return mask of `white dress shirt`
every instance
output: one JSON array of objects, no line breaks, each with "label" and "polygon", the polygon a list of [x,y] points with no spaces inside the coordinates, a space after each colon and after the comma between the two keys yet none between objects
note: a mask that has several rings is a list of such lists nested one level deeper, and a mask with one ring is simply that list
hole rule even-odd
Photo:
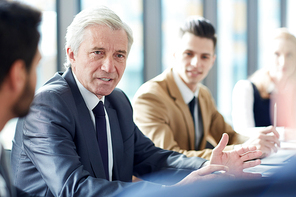
[{"label": "white dress shirt", "polygon": [[173,76],[176,83],[186,104],[188,105],[195,95],[196,99],[195,100],[194,114],[195,132],[195,148],[197,149],[202,136],[202,131],[199,131],[199,127],[198,123],[199,121],[198,113],[198,105],[197,101],[199,90],[199,88],[194,92],[191,91],[188,87],[182,80],[179,76],[177,72],[173,68]]},{"label": "white dress shirt", "polygon": [[[90,114],[92,120],[94,125],[95,130],[96,130],[95,119],[95,117],[92,110],[96,107],[96,106],[101,100],[104,104],[105,96],[104,96],[100,99],[94,94],[92,93],[83,86],[79,81],[74,73],[73,74],[74,77],[80,92],[85,102]],[[106,121],[107,136],[108,150],[108,159],[109,181],[112,181],[112,177],[113,161],[113,153],[112,146],[111,133],[109,120],[107,111],[106,110],[104,106]]]}]

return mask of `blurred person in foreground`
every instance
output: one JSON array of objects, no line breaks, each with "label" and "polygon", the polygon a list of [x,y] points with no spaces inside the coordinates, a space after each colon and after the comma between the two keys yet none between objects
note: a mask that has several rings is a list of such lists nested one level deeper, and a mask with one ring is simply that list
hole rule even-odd
[{"label": "blurred person in foreground", "polygon": [[135,122],[142,132],[152,140],[158,147],[179,152],[184,154],[189,157],[198,156],[209,160],[213,150],[207,148],[208,141],[214,148],[218,143],[224,133],[229,134],[229,146],[226,147],[225,151],[233,149],[240,146],[233,146],[241,143],[243,146],[254,145],[263,152],[263,156],[267,156],[277,151],[277,146],[280,145],[278,132],[272,127],[262,128],[258,135],[250,138],[237,134],[224,119],[217,109],[213,98],[208,88],[201,83],[208,73],[214,64],[216,58],[215,49],[217,40],[214,27],[209,20],[196,16],[190,16],[180,28],[180,37],[176,43],[176,49],[174,55],[174,64],[169,68],[159,75],[142,85],[136,93],[133,100],[134,118]]},{"label": "blurred person in foreground", "polygon": [[[273,124],[273,120],[274,102],[272,102],[272,95],[277,93],[279,86],[284,86],[279,84],[279,82],[284,83],[283,81],[295,72],[296,68],[296,38],[285,28],[280,28],[275,30],[272,35],[273,35],[270,43],[270,64],[261,69],[258,70],[250,76],[248,80],[241,80],[237,82],[233,90],[232,101],[232,116],[234,129],[241,134],[251,135],[254,134],[249,132],[245,128],[269,126]],[[286,125],[281,118],[277,123],[277,126],[281,126]],[[279,106],[276,109],[286,109],[288,108]]]},{"label": "blurred person in foreground", "polygon": [[[29,111],[30,105],[34,97],[36,82],[36,69],[41,57],[38,48],[39,37],[38,26],[41,20],[41,13],[34,9],[19,3],[15,2],[0,1],[0,58],[1,62],[0,67],[0,104],[1,108],[0,113],[0,132],[7,122],[12,118],[25,116]],[[7,165],[11,162],[6,157],[4,148],[0,145],[0,197],[20,196],[22,194],[13,187],[10,172],[10,166]]]},{"label": "blurred person in foreground", "polygon": [[[260,164],[260,160],[251,160],[258,157],[263,153],[252,146],[228,152],[222,152],[228,141],[228,135],[224,135],[214,151],[210,161],[197,157],[189,158],[179,153],[158,148],[154,146],[150,139],[143,135],[133,121],[133,112],[129,100],[122,90],[115,88],[122,76],[126,67],[126,62],[133,40],[131,29],[111,10],[105,7],[96,7],[86,9],[77,14],[67,30],[66,38],[67,68],[64,73],[57,73],[42,87],[37,91],[29,114],[18,122],[12,149],[12,167],[14,174],[14,184],[30,194],[41,196],[113,196],[129,188],[140,190],[145,188],[156,189],[164,188],[163,184],[168,184],[176,186],[191,183],[197,180],[201,180],[222,177],[243,176],[253,176],[250,174],[244,174],[243,169]],[[149,181],[132,182],[132,175]],[[226,173],[211,174],[216,171],[223,171]],[[160,180],[165,177],[164,173],[170,176],[165,180]]]}]

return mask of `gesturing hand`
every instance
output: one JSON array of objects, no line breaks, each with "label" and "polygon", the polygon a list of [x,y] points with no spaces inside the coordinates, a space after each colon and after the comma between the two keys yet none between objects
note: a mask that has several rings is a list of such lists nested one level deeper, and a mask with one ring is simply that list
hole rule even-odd
[{"label": "gesturing hand", "polygon": [[[233,174],[227,173],[229,169],[228,167],[223,165],[218,165],[210,164],[208,165],[192,172],[182,180],[173,186],[183,185],[191,183],[197,181],[212,179],[223,178],[233,178],[234,176]],[[218,174],[214,174],[212,173],[216,171],[222,171],[225,173]]]},{"label": "gesturing hand", "polygon": [[225,152],[223,152],[223,150],[226,146],[228,142],[229,136],[225,133],[224,133],[219,143],[214,149],[211,156],[210,163],[211,164],[224,165],[228,167],[229,169],[228,173],[234,174],[236,176],[252,176],[250,177],[258,176],[258,174],[245,173],[244,174],[243,169],[256,166],[260,164],[262,162],[258,159],[256,160],[252,160],[258,158],[262,155],[262,154],[263,153],[254,146],[243,147],[239,149]]},{"label": "gesturing hand", "polygon": [[267,127],[263,127],[258,133],[258,134],[252,137],[243,144],[243,146],[249,145],[253,145],[257,147],[258,150],[262,151],[262,153],[261,157],[265,157],[270,155],[270,154],[274,152],[276,153],[277,151],[277,147],[280,147],[279,134],[273,126],[269,126]]}]

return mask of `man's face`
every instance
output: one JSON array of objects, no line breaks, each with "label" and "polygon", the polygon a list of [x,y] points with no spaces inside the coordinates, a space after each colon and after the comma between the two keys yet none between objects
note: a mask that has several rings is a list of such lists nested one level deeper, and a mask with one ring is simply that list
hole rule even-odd
[{"label": "man's face", "polygon": [[103,96],[108,95],[112,92],[119,82],[124,72],[126,66],[127,54],[128,40],[126,32],[123,29],[119,30],[113,30],[108,27],[104,25],[95,25],[85,28],[84,39],[79,48],[77,54],[74,54],[72,50],[68,47],[67,53],[69,57],[72,67],[72,69],[75,74],[77,78],[83,86],[98,97],[100,98]]},{"label": "man's face", "polygon": [[30,107],[32,101],[34,97],[36,85],[37,76],[36,71],[37,71],[37,67],[41,58],[41,55],[38,49],[37,49],[36,53],[33,59],[31,68],[28,74],[27,73],[27,78],[26,83],[24,87],[23,92],[20,97],[16,103],[13,107],[13,111],[16,117],[22,117],[28,114]]},{"label": "man's face", "polygon": [[190,33],[186,32],[181,39],[179,47],[174,55],[176,60],[175,68],[181,78],[188,87],[193,91],[195,91],[198,83],[202,81],[207,75],[209,71],[212,67],[214,63],[216,57],[214,53],[214,44],[212,40],[207,38],[202,38]]},{"label": "man's face", "polygon": [[273,79],[277,82],[284,78],[282,77],[287,78],[296,73],[296,43],[290,40],[289,40],[282,38],[278,38],[273,41],[273,48],[272,48],[274,56],[273,62],[274,62],[273,66],[271,66],[270,70],[270,74]]}]

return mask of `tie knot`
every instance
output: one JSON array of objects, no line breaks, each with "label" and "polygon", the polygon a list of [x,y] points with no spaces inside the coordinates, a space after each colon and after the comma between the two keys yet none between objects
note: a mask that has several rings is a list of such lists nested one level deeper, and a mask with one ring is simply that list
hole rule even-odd
[{"label": "tie knot", "polygon": [[104,106],[102,101],[101,101],[96,105],[96,107],[92,109],[94,110],[92,110],[95,116],[105,116]]},{"label": "tie knot", "polygon": [[194,96],[192,100],[189,102],[189,106],[194,106],[195,105],[195,101],[196,97]]}]

